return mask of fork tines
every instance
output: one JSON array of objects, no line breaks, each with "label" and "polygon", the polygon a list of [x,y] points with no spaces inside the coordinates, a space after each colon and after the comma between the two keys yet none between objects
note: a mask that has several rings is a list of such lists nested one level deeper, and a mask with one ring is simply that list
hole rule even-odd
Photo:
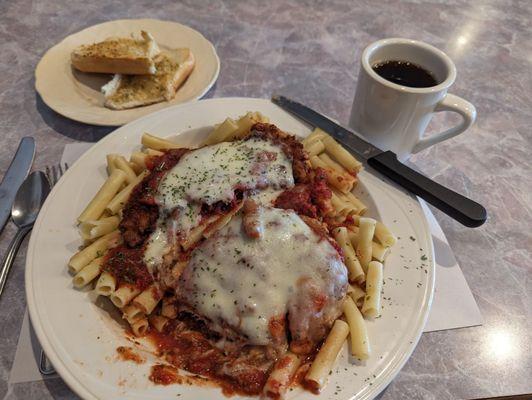
[{"label": "fork tines", "polygon": [[67,163],[62,163],[64,164],[58,163],[60,164],[50,166],[46,166],[45,171],[46,176],[51,186],[54,186],[69,167]]}]

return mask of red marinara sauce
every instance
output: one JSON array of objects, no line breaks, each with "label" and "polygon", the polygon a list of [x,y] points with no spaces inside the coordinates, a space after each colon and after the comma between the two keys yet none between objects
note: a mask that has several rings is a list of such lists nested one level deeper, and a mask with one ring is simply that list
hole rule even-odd
[{"label": "red marinara sauce", "polygon": [[[176,329],[176,321],[171,321],[165,328],[163,333],[151,329],[147,337],[156,345],[159,355],[175,367],[207,378],[212,383],[221,388],[224,394],[228,396],[238,394],[247,396],[260,394],[268,376],[266,372],[259,371],[251,364],[246,367],[242,365],[241,373],[237,376],[228,376],[223,374],[223,365],[229,365],[235,361],[236,354],[232,356],[225,354],[211,343],[200,329],[188,330]],[[180,383],[173,372],[167,368],[157,368],[152,370],[150,378],[153,382],[161,384]]]},{"label": "red marinara sauce", "polygon": [[315,219],[319,219],[326,215],[331,209],[330,201],[332,193],[327,184],[326,180],[327,178],[326,173],[322,168],[317,168],[313,173],[310,182],[298,184],[280,194],[275,201],[275,207],[285,209],[292,209],[299,215],[304,215]]},{"label": "red marinara sauce", "polygon": [[133,285],[140,290],[144,290],[153,283],[153,279],[146,266],[143,260],[144,251],[144,247],[136,248],[129,248],[125,245],[121,245],[112,249],[107,253],[103,268],[118,280],[117,284],[124,283]]}]

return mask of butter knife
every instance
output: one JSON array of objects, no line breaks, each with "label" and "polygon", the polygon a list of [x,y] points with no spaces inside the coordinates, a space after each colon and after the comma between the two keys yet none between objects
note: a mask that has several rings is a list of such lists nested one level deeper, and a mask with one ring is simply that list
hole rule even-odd
[{"label": "butter knife", "polygon": [[315,111],[299,103],[282,96],[272,96],[272,102],[292,114],[314,127],[318,127],[332,136],[350,151],[366,160],[368,165],[400,186],[425,200],[451,217],[467,227],[479,227],[488,219],[486,209],[481,205],[439,184],[400,162],[394,152],[381,150],[363,139],[355,133],[343,127]]},{"label": "butter knife", "polygon": [[34,156],[35,150],[35,140],[31,137],[24,137],[20,142],[16,153],[0,184],[0,233],[2,232],[11,213],[11,207],[18,189],[30,171]]}]

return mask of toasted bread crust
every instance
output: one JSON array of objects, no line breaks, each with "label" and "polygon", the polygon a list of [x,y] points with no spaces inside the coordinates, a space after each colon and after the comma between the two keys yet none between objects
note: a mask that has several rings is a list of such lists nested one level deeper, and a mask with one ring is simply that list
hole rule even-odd
[{"label": "toasted bread crust", "polygon": [[172,87],[168,88],[164,98],[169,101],[175,97],[176,93],[180,86],[184,83],[191,73],[194,68],[195,64],[195,59],[193,53],[188,49],[183,49],[187,51],[187,53],[183,58],[185,59],[179,63],[179,68],[174,77]]},{"label": "toasted bread crust", "polygon": [[71,58],[72,65],[78,70],[83,72],[96,73],[129,74],[133,75],[154,74],[156,70],[154,61],[150,58],[139,58],[135,59],[131,58],[111,58],[96,56],[86,56],[79,54],[72,53]]},{"label": "toasted bread crust", "polygon": [[156,70],[154,58],[160,51],[152,36],[148,32],[141,31],[142,39],[122,38],[110,38],[103,41],[89,45],[84,45],[80,46],[73,51],[71,55],[71,63],[77,69],[83,72],[103,73],[141,75],[146,74],[154,74]]}]

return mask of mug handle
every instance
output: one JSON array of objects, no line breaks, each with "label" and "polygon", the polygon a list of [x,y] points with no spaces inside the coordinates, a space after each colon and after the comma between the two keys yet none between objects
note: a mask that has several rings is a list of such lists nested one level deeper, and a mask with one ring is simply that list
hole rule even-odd
[{"label": "mug handle", "polygon": [[457,126],[439,133],[433,134],[427,137],[420,139],[411,152],[416,153],[429,147],[437,143],[453,137],[467,130],[476,120],[476,109],[471,103],[453,94],[447,94],[435,107],[434,112],[450,111],[458,113],[463,117],[463,121]]}]

